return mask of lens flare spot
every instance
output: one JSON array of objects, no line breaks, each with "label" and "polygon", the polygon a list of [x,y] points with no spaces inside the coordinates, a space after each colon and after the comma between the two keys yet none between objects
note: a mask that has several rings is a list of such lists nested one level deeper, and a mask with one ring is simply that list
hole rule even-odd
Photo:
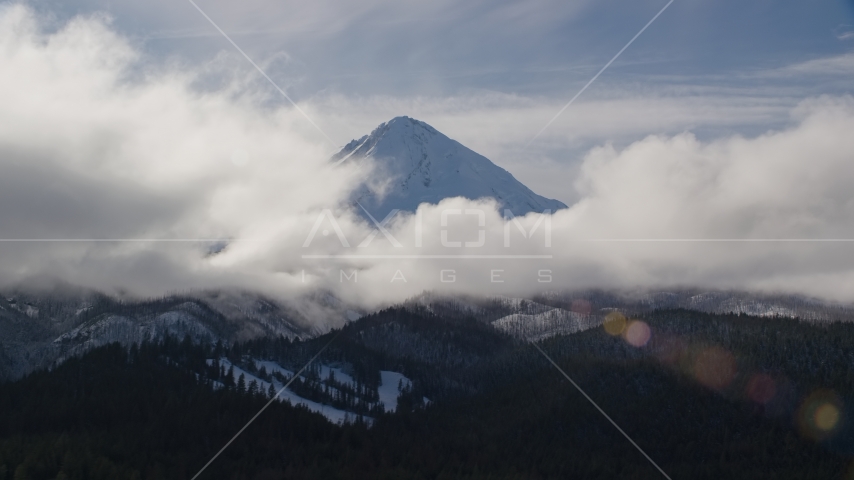
[{"label": "lens flare spot", "polygon": [[717,347],[711,347],[700,352],[695,361],[694,366],[694,373],[695,377],[699,382],[708,387],[719,390],[728,386],[732,381],[736,373],[736,362],[734,356],[724,349]]},{"label": "lens flare spot", "polygon": [[611,312],[606,317],[603,326],[607,333],[613,336],[621,335],[626,330],[627,324],[627,319],[622,313],[616,312]]},{"label": "lens flare spot", "polygon": [[828,432],[834,429],[838,423],[840,416],[840,412],[838,407],[832,404],[827,403],[820,406],[816,409],[814,416],[814,420],[816,427],[823,431]]},{"label": "lens flare spot", "polygon": [[635,321],[631,321],[625,331],[624,337],[627,342],[631,345],[638,348],[644,347],[649,341],[651,337],[651,331],[649,325],[642,321],[636,320]]},{"label": "lens flare spot", "polygon": [[803,403],[800,409],[798,417],[799,426],[802,434],[815,440],[821,440],[829,436],[838,426],[841,420],[842,413],[842,404],[840,399],[835,393],[825,390],[820,390],[810,395]]},{"label": "lens flare spot", "polygon": [[749,381],[746,388],[747,396],[754,402],[764,405],[769,403],[776,396],[776,382],[769,376],[765,374],[755,374]]},{"label": "lens flare spot", "polygon": [[577,299],[572,302],[570,309],[573,312],[583,315],[589,315],[592,310],[592,306],[590,302],[586,300],[581,299]]}]

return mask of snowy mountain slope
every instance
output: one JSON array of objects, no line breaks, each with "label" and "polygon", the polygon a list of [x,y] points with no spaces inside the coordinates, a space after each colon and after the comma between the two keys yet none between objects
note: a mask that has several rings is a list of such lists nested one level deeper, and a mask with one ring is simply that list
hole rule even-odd
[{"label": "snowy mountain slope", "polygon": [[408,308],[422,308],[436,315],[452,318],[472,317],[487,323],[503,332],[520,339],[535,341],[555,335],[569,334],[600,326],[608,313],[618,309],[628,315],[638,315],[657,310],[683,309],[716,314],[742,314],[760,317],[796,318],[812,322],[851,321],[854,317],[854,306],[838,304],[791,295],[762,294],[732,291],[713,291],[679,290],[670,292],[650,291],[611,291],[588,290],[584,291],[549,292],[532,299],[495,296],[479,298],[425,293],[407,302]]},{"label": "snowy mountain slope", "polygon": [[146,340],[160,339],[168,334],[178,338],[189,336],[195,342],[199,343],[204,342],[213,343],[218,337],[205,323],[186,311],[176,309],[149,318],[139,319],[116,315],[108,315],[95,322],[85,324],[57,337],[52,343],[66,356],[76,355],[108,343],[117,342],[128,345]]},{"label": "snowy mountain slope", "polygon": [[[317,334],[317,327],[288,305],[254,294],[243,292],[199,292],[185,296],[143,300],[121,300],[90,291],[72,292],[57,291],[35,292],[13,291],[0,295],[0,380],[17,378],[39,367],[44,367],[106,344],[117,342],[128,345],[148,339],[155,340],[169,335],[180,339],[188,335],[195,341],[214,343],[219,340],[229,343],[263,337],[308,338]],[[341,324],[346,321],[343,310],[327,309],[331,318],[338,313]]]},{"label": "snowy mountain slope", "polygon": [[[323,312],[327,323],[310,321],[299,304],[287,304],[249,292],[196,292],[177,297],[142,300],[122,300],[91,291],[59,291],[45,292],[4,291],[0,296],[0,380],[18,378],[39,367],[46,367],[99,346],[115,342],[130,345],[146,338],[157,339],[169,335],[180,338],[188,335],[196,341],[232,343],[257,338],[311,338],[354,320],[359,315],[328,294],[319,294],[309,299],[315,311]],[[600,324],[608,312],[618,309],[630,316],[663,309],[684,309],[720,314],[732,313],[766,317],[788,317],[814,322],[853,321],[854,306],[789,295],[685,289],[666,292],[652,290],[627,292],[597,290],[544,293],[533,299],[494,297],[453,296],[425,293],[404,303],[402,307],[415,312],[423,310],[443,319],[475,319],[513,336],[529,340],[582,330]],[[415,355],[433,355],[430,351],[423,351],[423,338],[403,336],[394,340],[402,343],[394,347]],[[373,332],[371,337],[378,342],[386,342],[385,334]]]},{"label": "snowy mountain slope", "polygon": [[561,202],[538,195],[514,178],[510,173],[494,164],[490,160],[442,134],[428,124],[405,116],[395,118],[379,126],[371,134],[352,141],[333,157],[333,161],[356,162],[369,158],[374,161],[377,169],[353,195],[352,199],[381,221],[393,208],[412,212],[422,203],[436,204],[444,198],[463,197],[470,199],[493,198],[498,201],[502,209],[510,209],[516,216],[532,212],[555,211],[567,207]]},{"label": "snowy mountain slope", "polygon": [[511,314],[492,322],[493,327],[515,337],[529,341],[537,341],[557,335],[564,335],[582,331],[599,326],[601,322],[595,317],[585,315],[559,308],[552,308],[540,313],[528,314]]},{"label": "snowy mountain slope", "polygon": [[678,292],[662,292],[644,295],[640,302],[651,309],[680,308],[718,314],[742,314],[760,317],[772,317],[795,318],[808,321],[849,321],[852,317],[852,306],[839,304],[793,295],[771,294],[758,294],[734,291],[715,291],[703,292],[682,291]]},{"label": "snowy mountain slope", "polygon": [[[230,323],[238,327],[238,331],[234,333],[234,339],[244,340],[266,336],[305,337],[316,334],[312,325],[294,308],[259,294],[242,291],[205,291],[192,294],[193,299],[202,302],[216,312],[221,315]],[[336,312],[330,312],[330,316],[334,318]],[[339,316],[343,319],[344,315],[339,312]]]}]

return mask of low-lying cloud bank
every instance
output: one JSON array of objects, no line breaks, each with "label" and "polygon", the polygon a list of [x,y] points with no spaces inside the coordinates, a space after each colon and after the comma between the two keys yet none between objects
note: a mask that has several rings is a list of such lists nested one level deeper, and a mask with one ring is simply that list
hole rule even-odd
[{"label": "low-lying cloud bank", "polygon": [[299,114],[287,108],[270,108],[267,95],[234,84],[215,92],[194,89],[199,74],[173,66],[153,68],[130,43],[112,31],[104,18],[81,18],[52,31],[27,7],[9,4],[0,9],[0,220],[3,238],[42,240],[0,243],[0,281],[7,286],[32,278],[51,278],[108,291],[122,290],[144,295],[220,287],[254,289],[291,298],[322,289],[364,307],[402,300],[426,290],[474,294],[525,294],[543,290],[592,287],[673,287],[682,285],[788,291],[854,302],[854,242],[834,241],[854,238],[854,97],[807,98],[794,112],[796,126],[754,138],[733,137],[702,143],[689,133],[673,136],[652,136],[620,150],[606,144],[587,153],[579,178],[567,179],[566,189],[578,189],[582,199],[567,210],[513,219],[489,201],[446,200],[437,206],[422,205],[417,214],[399,213],[377,229],[341,206],[364,172],[330,165],[328,148],[314,135]]}]

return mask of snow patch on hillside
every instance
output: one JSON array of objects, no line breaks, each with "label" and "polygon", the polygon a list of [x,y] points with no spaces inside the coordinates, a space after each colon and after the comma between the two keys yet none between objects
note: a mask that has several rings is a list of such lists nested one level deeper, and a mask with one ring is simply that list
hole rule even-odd
[{"label": "snow patch on hillside", "polygon": [[599,321],[589,315],[585,315],[559,308],[548,307],[541,304],[536,304],[548,308],[548,309],[539,313],[517,313],[506,316],[492,322],[492,326],[515,337],[529,341],[537,341],[554,336],[575,333],[598,326]]},{"label": "snow patch on hillside", "polygon": [[399,387],[410,388],[412,384],[411,380],[399,373],[391,371],[381,371],[381,384],[378,390],[379,398],[384,407],[387,412],[393,412],[397,410],[398,400],[401,391]]},{"label": "snow patch on hillside", "polygon": [[[352,423],[359,417],[369,425],[374,421],[373,417],[361,416],[304,398],[287,389],[282,391],[283,384],[275,379],[271,382],[266,381],[232,363],[227,358],[222,358],[219,363],[224,366],[226,371],[233,368],[233,378],[236,384],[241,374],[247,386],[254,380],[261,391],[266,392],[272,384],[275,391],[280,392],[277,398],[279,401],[286,402],[294,406],[301,406],[312,412],[319,413],[333,423],[338,424]],[[255,365],[263,366],[269,371],[277,371],[292,378],[293,373],[270,361],[260,362]],[[208,365],[212,364],[213,360],[209,358]]]},{"label": "snow patch on hillside", "polygon": [[[269,374],[274,375],[272,381],[265,380],[233,363],[226,358],[221,358],[219,362],[226,372],[233,368],[232,378],[236,384],[242,374],[247,388],[252,381],[256,382],[260,391],[266,393],[272,383],[274,391],[280,392],[277,399],[295,406],[301,406],[311,411],[322,415],[334,424],[342,424],[355,422],[359,418],[370,426],[373,422],[374,418],[326,405],[300,396],[289,388],[282,391],[284,384],[274,376],[278,373],[289,381],[296,373],[281,366],[275,362],[267,360],[253,360],[257,370],[264,368]],[[379,402],[387,412],[393,412],[397,410],[401,386],[406,389],[411,388],[413,382],[401,373],[390,371],[380,371],[381,383],[377,391]],[[352,377],[341,368],[335,366],[321,365],[319,369],[320,378],[324,380],[328,378],[331,372],[337,382],[354,387],[358,384]],[[216,388],[222,388],[222,383],[216,382]],[[212,365],[215,361],[209,358],[208,365]],[[425,398],[425,404],[430,401]],[[303,380],[307,377],[300,375]],[[334,388],[329,389],[334,392]]]}]

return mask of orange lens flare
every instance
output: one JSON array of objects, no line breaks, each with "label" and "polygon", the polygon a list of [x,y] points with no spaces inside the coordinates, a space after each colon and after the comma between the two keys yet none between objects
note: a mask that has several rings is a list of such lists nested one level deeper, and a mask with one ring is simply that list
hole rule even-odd
[{"label": "orange lens flare", "polygon": [[840,412],[838,407],[832,404],[828,403],[819,406],[812,417],[817,428],[823,431],[828,432],[834,429],[838,423],[840,418]]},{"label": "orange lens flare", "polygon": [[842,403],[840,399],[834,392],[827,390],[819,390],[806,398],[799,409],[798,418],[798,426],[803,435],[814,440],[823,440],[831,435],[839,425],[842,419]]},{"label": "orange lens flare", "polygon": [[627,324],[627,318],[621,312],[612,312],[607,315],[603,324],[604,329],[609,335],[616,336],[621,335],[626,330]]}]

